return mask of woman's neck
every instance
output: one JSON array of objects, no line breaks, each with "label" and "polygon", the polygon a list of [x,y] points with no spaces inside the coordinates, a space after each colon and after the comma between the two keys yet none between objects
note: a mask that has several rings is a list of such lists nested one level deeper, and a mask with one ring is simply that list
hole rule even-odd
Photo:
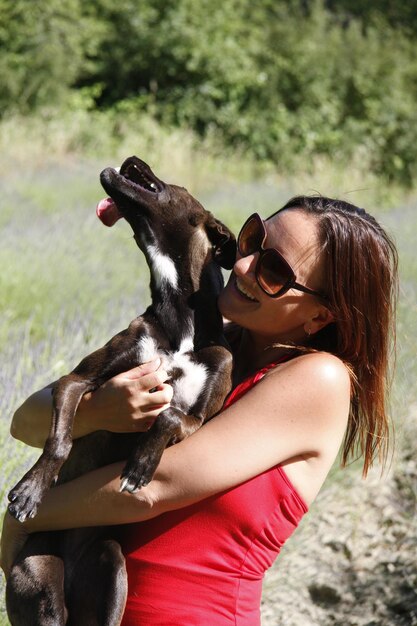
[{"label": "woman's neck", "polygon": [[239,328],[240,333],[236,333],[235,339],[232,343],[232,348],[234,356],[234,384],[238,383],[247,376],[273,362],[278,361],[284,356],[289,354],[294,351],[284,345],[276,344],[272,340],[256,335],[245,329]]}]

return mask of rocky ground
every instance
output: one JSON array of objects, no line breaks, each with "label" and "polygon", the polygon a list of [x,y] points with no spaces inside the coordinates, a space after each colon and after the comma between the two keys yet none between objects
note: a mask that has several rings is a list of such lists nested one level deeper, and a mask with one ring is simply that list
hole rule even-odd
[{"label": "rocky ground", "polygon": [[366,480],[362,480],[359,470],[346,471],[346,475],[328,483],[266,577],[264,584],[262,611],[262,626],[417,626],[417,458],[414,439],[393,465],[392,469],[381,477],[380,469],[372,470]]}]

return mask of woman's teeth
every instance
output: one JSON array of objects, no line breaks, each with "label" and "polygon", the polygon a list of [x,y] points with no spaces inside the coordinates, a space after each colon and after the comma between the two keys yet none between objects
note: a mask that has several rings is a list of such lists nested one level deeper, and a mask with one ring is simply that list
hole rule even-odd
[{"label": "woman's teeth", "polygon": [[253,301],[257,301],[246,289],[242,283],[239,278],[236,277],[236,286],[238,291],[246,297]]}]

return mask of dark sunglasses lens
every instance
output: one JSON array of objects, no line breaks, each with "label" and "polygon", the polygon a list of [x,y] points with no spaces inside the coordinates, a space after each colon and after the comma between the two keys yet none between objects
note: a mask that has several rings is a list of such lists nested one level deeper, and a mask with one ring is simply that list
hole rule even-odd
[{"label": "dark sunglasses lens", "polygon": [[251,217],[242,228],[238,238],[238,247],[241,255],[246,256],[254,253],[260,250],[263,242],[264,234],[261,224],[256,217]]},{"label": "dark sunglasses lens", "polygon": [[257,271],[257,278],[262,288],[270,295],[276,295],[286,286],[293,277],[293,272],[285,260],[281,257],[279,253],[274,250],[268,250],[263,253],[258,264]]}]

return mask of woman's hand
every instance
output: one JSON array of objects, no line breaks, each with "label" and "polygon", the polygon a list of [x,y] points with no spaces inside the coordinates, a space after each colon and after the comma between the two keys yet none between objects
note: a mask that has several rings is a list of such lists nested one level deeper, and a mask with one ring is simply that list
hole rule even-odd
[{"label": "woman's hand", "polygon": [[7,579],[10,573],[13,564],[18,554],[22,548],[29,534],[24,524],[20,523],[7,512],[6,513],[3,522],[3,527],[1,537],[0,565]]},{"label": "woman's hand", "polygon": [[[85,394],[76,413],[73,428],[73,438],[75,439],[97,430],[107,430],[115,432],[143,432],[149,429],[160,412],[169,406],[173,392],[172,387],[166,383],[168,376],[161,366],[160,360],[156,359],[114,377],[94,392]],[[13,417],[11,428],[11,435],[29,445],[42,448],[50,430],[52,407],[52,384],[32,394],[16,411]]]},{"label": "woman's hand", "polygon": [[77,413],[77,420],[81,428],[84,417],[88,431],[98,430],[102,429],[114,432],[144,432],[150,428],[161,411],[169,407],[173,393],[172,387],[166,383],[169,375],[161,366],[160,358],[141,365],[131,370],[122,373],[109,380],[94,392],[86,394],[81,401]]}]

